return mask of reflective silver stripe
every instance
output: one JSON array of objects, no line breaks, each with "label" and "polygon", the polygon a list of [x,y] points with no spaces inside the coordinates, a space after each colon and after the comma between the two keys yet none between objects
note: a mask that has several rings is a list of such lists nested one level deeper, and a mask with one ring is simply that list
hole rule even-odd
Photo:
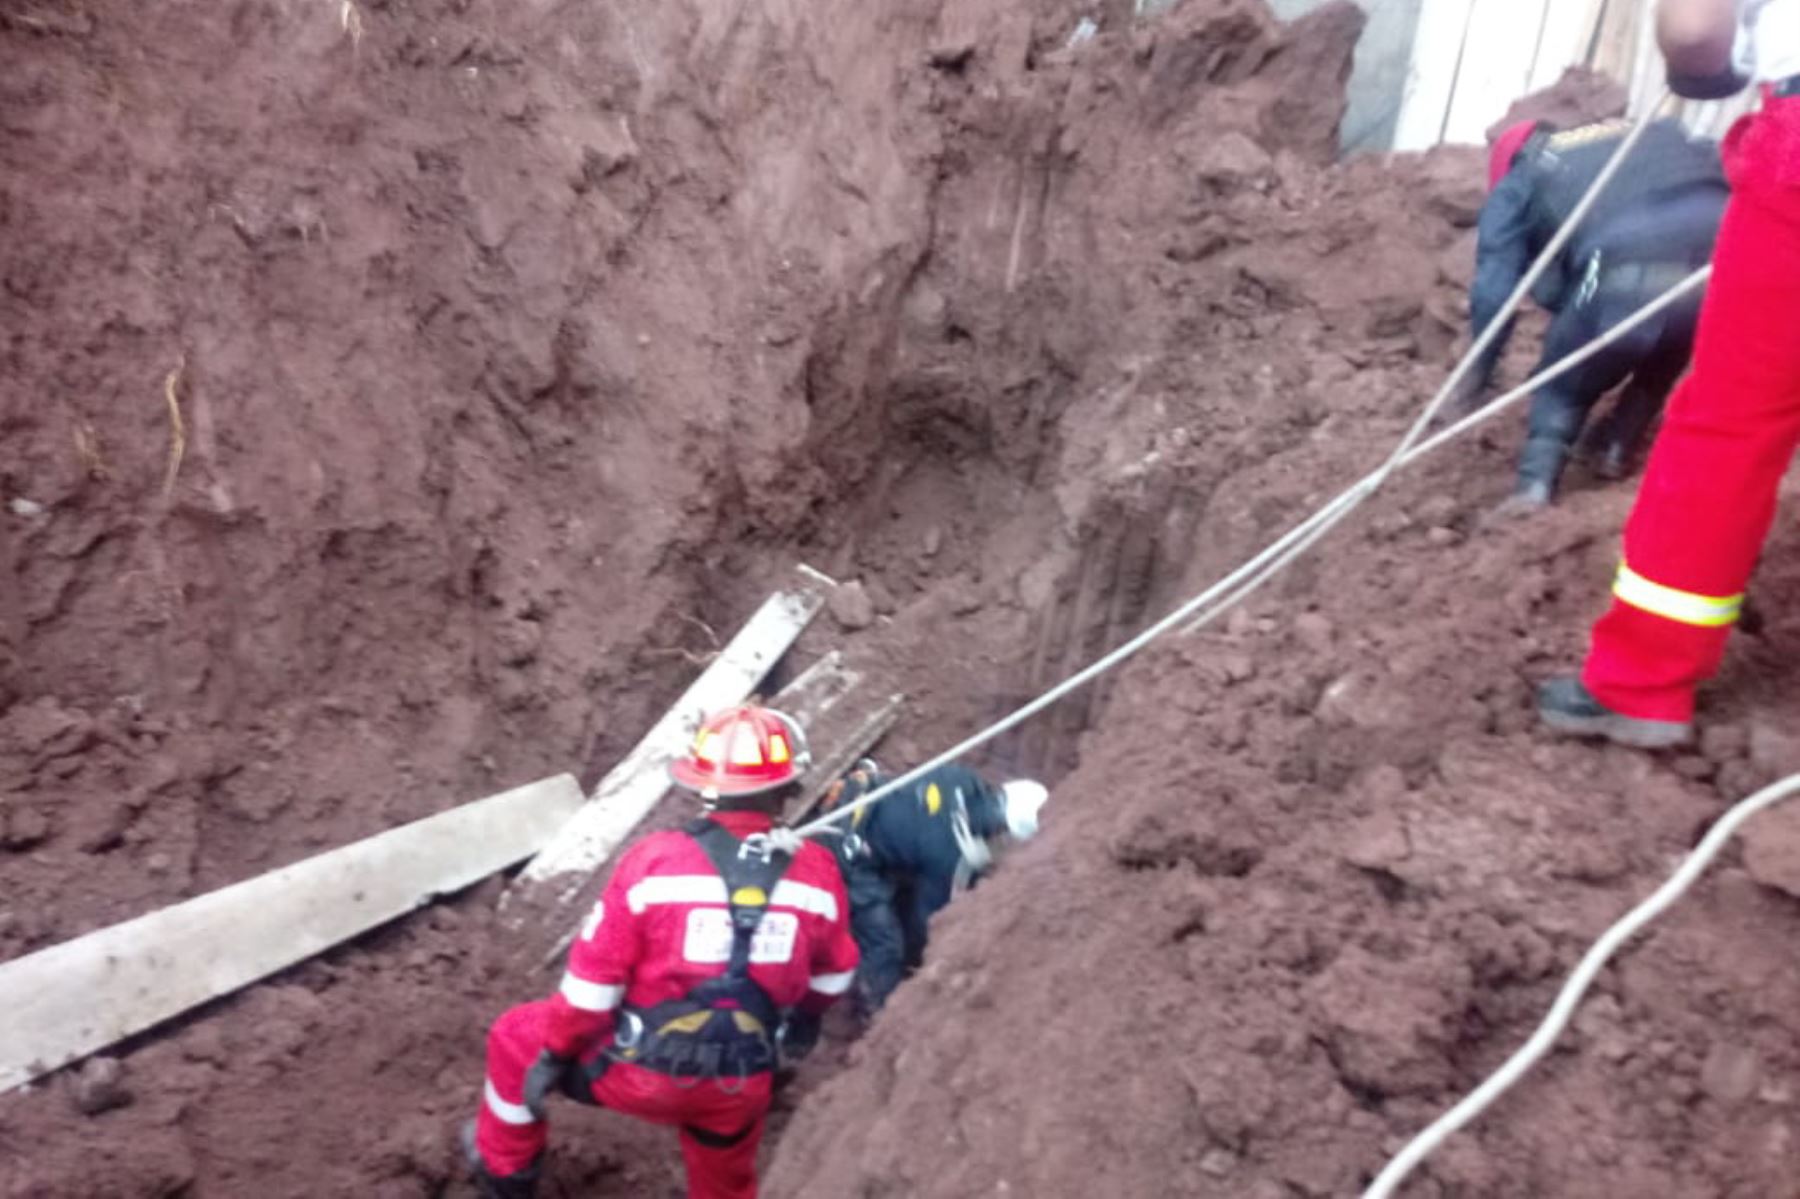
[{"label": "reflective silver stripe", "polygon": [[[634,914],[641,914],[647,906],[660,904],[693,903],[726,905],[728,901],[724,879],[716,875],[673,875],[644,878],[627,891],[627,903]],[[834,920],[838,919],[838,904],[831,892],[810,884],[784,879],[777,883],[769,899],[770,907],[788,907]]]},{"label": "reflective silver stripe", "polygon": [[1681,591],[1646,579],[1621,562],[1615,582],[1614,594],[1620,601],[1647,612],[1680,623],[1701,627],[1722,627],[1738,621],[1745,598],[1742,593],[1731,596],[1711,596]]},{"label": "reflective silver stripe", "polygon": [[810,989],[826,995],[840,995],[848,991],[854,981],[855,970],[840,973],[811,976]]},{"label": "reflective silver stripe", "polygon": [[627,891],[627,903],[633,914],[641,914],[648,905],[686,903],[714,903],[723,906],[728,902],[724,880],[719,875],[670,875],[644,878]]},{"label": "reflective silver stripe", "polygon": [[618,1005],[626,988],[622,985],[598,983],[579,978],[571,972],[565,972],[559,989],[562,995],[571,1005],[579,1009],[592,1012],[610,1011]]},{"label": "reflective silver stripe", "polygon": [[[960,885],[966,887],[969,875],[977,874],[991,866],[993,861],[992,851],[987,841],[973,833],[962,789],[958,787],[955,791],[955,802],[951,817],[951,830],[961,855],[959,867]],[[966,873],[960,868],[966,866]]]},{"label": "reflective silver stripe", "polygon": [[771,907],[782,906],[796,909],[818,915],[832,921],[838,919],[838,907],[835,897],[827,890],[809,884],[783,879],[776,884],[769,901]]},{"label": "reflective silver stripe", "polygon": [[509,1102],[500,1096],[490,1078],[485,1085],[485,1100],[490,1109],[501,1121],[513,1125],[531,1125],[539,1122],[526,1106]]}]

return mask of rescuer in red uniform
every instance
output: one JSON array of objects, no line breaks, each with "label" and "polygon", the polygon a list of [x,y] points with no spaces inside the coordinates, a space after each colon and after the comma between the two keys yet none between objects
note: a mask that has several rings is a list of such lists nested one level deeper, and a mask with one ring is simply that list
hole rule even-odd
[{"label": "rescuer in red uniform", "polygon": [[561,987],[550,999],[511,1008],[490,1028],[483,1102],[463,1141],[478,1181],[490,1199],[532,1199],[547,1138],[544,1101],[553,1092],[679,1129],[691,1199],[753,1199],[757,1192],[755,1162],[777,1062],[793,1062],[817,1042],[821,1013],[852,986],[858,959],[844,886],[830,850],[811,842],[772,845],[773,815],[793,792],[809,761],[803,733],[790,718],[768,709],[740,706],[705,722],[687,756],[671,765],[674,782],[708,800],[709,812],[682,829],[653,833],[627,850],[573,942]]},{"label": "rescuer in red uniform", "polygon": [[1753,79],[1762,82],[1763,108],[1739,121],[1723,144],[1723,160],[1733,188],[1717,241],[1714,272],[1701,313],[1692,372],[1673,396],[1629,522],[1611,608],[1597,623],[1582,675],[1550,679],[1539,692],[1539,712],[1550,728],[1650,748],[1678,744],[1690,737],[1695,687],[1717,670],[1730,629],[1742,612],[1744,590],[1773,519],[1777,487],[1800,441],[1800,0],[1662,0],[1658,12],[1658,36],[1676,93],[1701,99],[1729,95]]}]

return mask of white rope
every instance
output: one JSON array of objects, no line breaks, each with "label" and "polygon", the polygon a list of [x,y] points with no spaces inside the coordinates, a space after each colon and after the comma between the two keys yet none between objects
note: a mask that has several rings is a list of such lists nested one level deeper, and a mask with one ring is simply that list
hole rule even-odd
[{"label": "white rope", "polygon": [[1231,608],[1313,544],[1383,484],[1394,471],[1500,411],[1535,388],[1553,380],[1661,311],[1706,278],[1709,268],[1702,269],[1632,317],[1530,381],[1424,443],[1416,445],[1443,406],[1455,392],[1479,355],[1492,343],[1543,272],[1554,259],[1647,128],[1663,101],[1659,99],[1632,128],[1563,226],[1557,232],[1388,458],[1375,470],[1240,567],[1128,641],[993,724],[851,802],[819,816],[795,830],[803,836],[818,832],[880,801],[930,772],[993,740],[1128,659],[1172,629],[1187,623],[1191,632]]},{"label": "white rope", "polygon": [[1424,1130],[1390,1161],[1364,1193],[1364,1199],[1387,1199],[1414,1168],[1418,1166],[1452,1134],[1477,1116],[1514,1084],[1552,1047],[1600,970],[1624,943],[1677,902],[1709,865],[1739,827],[1752,816],[1800,792],[1799,773],[1779,781],[1733,806],[1717,823],[1672,876],[1659,889],[1610,928],[1589,949],[1559,993],[1549,1013],[1530,1039],[1479,1087]]},{"label": "white rope", "polygon": [[1409,465],[1500,413],[1577,366],[1677,302],[1711,277],[1711,265],[1701,268],[1606,333],[1475,412],[1409,450],[1391,466],[1370,474],[1326,505],[1289,535],[1304,534],[1290,547],[1272,556],[1267,565],[1213,608],[1196,617],[1186,631],[1193,632],[1229,609],[1324,536],[1380,485],[1385,471]]}]

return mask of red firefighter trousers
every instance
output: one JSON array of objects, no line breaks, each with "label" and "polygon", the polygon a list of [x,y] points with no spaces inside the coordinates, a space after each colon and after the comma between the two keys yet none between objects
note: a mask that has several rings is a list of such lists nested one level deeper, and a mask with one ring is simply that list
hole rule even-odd
[{"label": "red firefighter trousers", "polygon": [[1761,112],[1740,120],[1722,149],[1733,192],[1717,242],[1714,271],[1701,314],[1691,373],[1673,396],[1625,532],[1624,564],[1614,602],[1595,627],[1582,681],[1611,710],[1641,718],[1677,721],[1692,719],[1695,686],[1716,671],[1743,592],[1773,520],[1778,485],[1800,441],[1800,98],[1771,98]]},{"label": "red firefighter trousers", "polygon": [[[766,1073],[749,1079],[735,1094],[710,1081],[678,1080],[634,1065],[614,1063],[593,1086],[592,1097],[603,1106],[649,1121],[679,1127],[691,1199],[754,1199],[757,1194],[756,1157],[771,1096],[771,1077]],[[534,1002],[509,1009],[491,1027],[488,1040],[487,1079],[477,1125],[477,1146],[488,1169],[497,1176],[511,1174],[528,1167],[543,1149],[548,1137],[547,1123],[534,1120],[522,1105],[524,1076],[544,1045],[548,1002]],[[747,1132],[741,1139],[724,1146],[704,1144]]]}]

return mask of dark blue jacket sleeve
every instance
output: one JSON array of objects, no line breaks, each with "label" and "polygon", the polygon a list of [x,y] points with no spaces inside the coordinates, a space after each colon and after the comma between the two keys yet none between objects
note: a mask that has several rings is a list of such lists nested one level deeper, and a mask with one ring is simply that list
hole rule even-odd
[{"label": "dark blue jacket sleeve", "polygon": [[[1491,194],[1480,214],[1477,230],[1476,268],[1470,291],[1470,311],[1472,334],[1477,339],[1496,317],[1529,268],[1532,257],[1531,232],[1531,192],[1528,172],[1516,169],[1508,173]],[[1481,387],[1487,384],[1510,338],[1514,322],[1510,318],[1475,366],[1472,380]]]}]

